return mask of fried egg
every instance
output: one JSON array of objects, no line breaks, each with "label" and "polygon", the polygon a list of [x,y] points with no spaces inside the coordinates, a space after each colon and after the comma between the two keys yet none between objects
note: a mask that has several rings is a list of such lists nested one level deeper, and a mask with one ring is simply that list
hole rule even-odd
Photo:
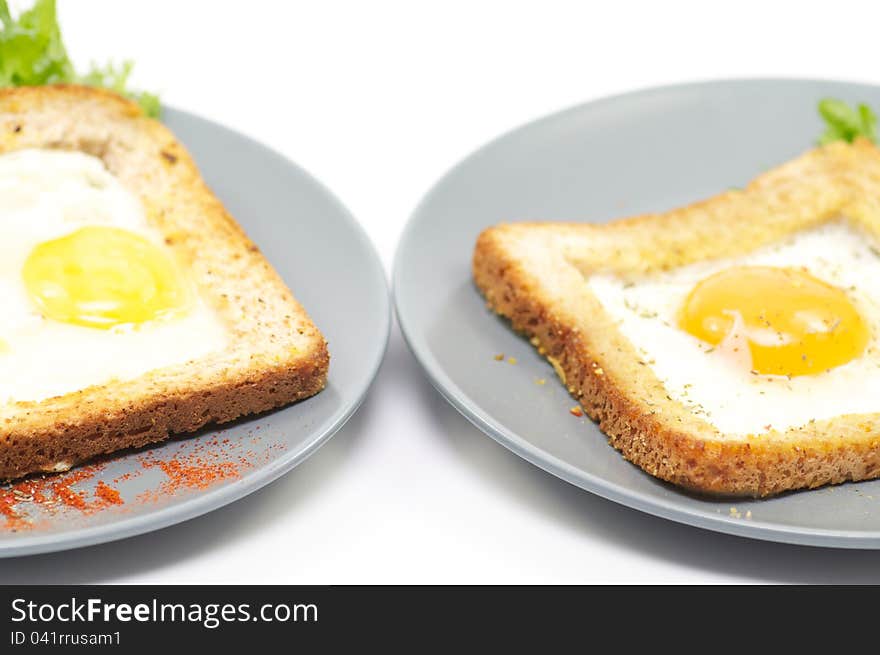
[{"label": "fried egg", "polygon": [[201,298],[188,273],[165,245],[161,233],[148,223],[141,201],[113,176],[99,159],[84,153],[41,149],[28,149],[0,155],[0,307],[4,308],[0,328],[0,402],[37,401],[96,385],[136,378],[152,370],[188,361],[223,349],[228,339],[223,322]]},{"label": "fried egg", "polygon": [[725,434],[756,434],[802,426],[814,421],[845,414],[878,412],[880,406],[880,254],[870,236],[842,220],[809,229],[740,257],[702,262],[629,281],[614,275],[599,274],[588,277],[589,287],[665,388],[668,394]]}]

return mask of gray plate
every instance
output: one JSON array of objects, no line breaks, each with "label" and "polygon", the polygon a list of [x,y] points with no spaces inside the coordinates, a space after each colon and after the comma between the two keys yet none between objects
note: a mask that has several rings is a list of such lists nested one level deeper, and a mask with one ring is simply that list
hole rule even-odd
[{"label": "gray plate", "polygon": [[[70,473],[79,477],[85,469],[89,478],[70,485],[92,508],[85,512],[62,504],[50,509],[28,502],[19,503],[15,510],[27,516],[23,529],[13,532],[0,514],[0,557],[60,550],[117,539],[160,528],[200,515],[253,492],[303,461],[338,430],[361,403],[380,365],[390,329],[390,306],[385,274],[372,246],[359,225],[337,199],[301,169],[273,151],[240,134],[184,112],[168,110],[164,121],[192,152],[206,180],[290,286],[328,340],[331,353],[328,387],[316,396],[286,408],[218,429],[209,429],[193,437],[178,439],[145,451],[131,452]],[[120,493],[123,502],[96,509],[95,487],[102,480]],[[201,473],[222,473],[219,481],[204,480]],[[187,476],[175,475],[174,464],[184,465]]]},{"label": "gray plate", "polygon": [[[470,258],[476,237],[483,228],[502,221],[563,220],[602,222],[617,217],[669,209],[742,185],[761,172],[810,148],[823,127],[815,111],[818,99],[831,95],[880,107],[880,87],[809,80],[735,80],[657,88],[593,102],[545,118],[499,138],[461,162],[432,189],[415,212],[398,248],[394,274],[395,305],[405,338],[438,390],[477,427],[532,463],[580,487],[633,508],[687,524],[739,535],[791,543],[858,548],[880,548],[880,482],[849,484],[758,501],[720,501],[693,496],[657,480],[621,459],[593,423],[568,414],[573,402],[549,366],[532,347],[488,311],[470,279]],[[498,352],[517,359],[516,365],[494,360]]]}]

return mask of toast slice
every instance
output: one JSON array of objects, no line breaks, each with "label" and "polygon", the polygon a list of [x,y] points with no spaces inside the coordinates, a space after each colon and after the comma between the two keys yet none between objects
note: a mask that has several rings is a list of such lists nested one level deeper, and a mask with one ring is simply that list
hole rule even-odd
[{"label": "toast slice", "polygon": [[166,439],[171,434],[193,431],[209,423],[220,423],[294,402],[319,392],[325,385],[329,362],[328,348],[322,335],[264,257],[205,184],[188,152],[161,123],[143,116],[137,105],[112,93],[85,87],[64,86],[0,89],[0,154],[27,148],[45,148],[84,152],[100,159],[106,167],[142,204],[147,222],[160,233],[176,261],[184,263],[202,301],[215,312],[226,331],[226,347],[194,359],[153,370],[134,379],[115,380],[37,401],[0,401],[0,479],[9,479],[40,471],[61,471],[95,456]]},{"label": "toast slice", "polygon": [[865,140],[853,144],[835,143],[813,150],[756,178],[743,190],[731,190],[702,202],[664,213],[639,216],[602,225],[562,223],[503,224],[486,230],[477,239],[473,260],[473,277],[491,309],[505,317],[548,358],[566,387],[624,457],[652,475],[689,489],[712,494],[766,496],[788,490],[880,477],[880,397],[875,412],[848,414],[812,421],[803,426],[745,434],[725,433],[684,403],[669,396],[660,378],[643,359],[588,284],[591,275],[646,276],[693,264],[746,255],[797,233],[842,220],[869,238],[880,240],[880,150]]}]

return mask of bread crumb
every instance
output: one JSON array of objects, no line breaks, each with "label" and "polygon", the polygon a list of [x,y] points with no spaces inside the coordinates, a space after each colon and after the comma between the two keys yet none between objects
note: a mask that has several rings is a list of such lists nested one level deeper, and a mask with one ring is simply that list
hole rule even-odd
[{"label": "bread crumb", "polygon": [[583,415],[583,411],[581,407],[579,406],[574,406],[569,410],[571,414],[577,417],[582,417]]},{"label": "bread crumb", "polygon": [[730,507],[729,512],[730,516],[736,518],[741,518],[741,514],[734,505],[733,507]]},{"label": "bread crumb", "polygon": [[495,361],[500,361],[504,360],[505,356],[504,353],[499,353],[494,356]]},{"label": "bread crumb", "polygon": [[513,365],[517,364],[517,359],[514,357],[509,357],[507,362]]},{"label": "bread crumb", "polygon": [[567,384],[565,373],[561,366],[560,362],[554,358],[550,356],[546,357],[553,367],[560,379],[562,380],[563,384]]},{"label": "bread crumb", "polygon": [[542,378],[540,378],[535,381],[535,383],[538,385],[542,386],[546,384],[546,379]]},{"label": "bread crumb", "polygon": [[752,514],[750,510],[747,510],[745,517],[749,520],[752,518]]}]

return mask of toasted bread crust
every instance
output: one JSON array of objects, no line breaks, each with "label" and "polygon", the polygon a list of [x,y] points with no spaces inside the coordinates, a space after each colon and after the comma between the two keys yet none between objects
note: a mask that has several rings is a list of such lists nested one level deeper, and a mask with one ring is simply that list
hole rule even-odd
[{"label": "toasted bread crust", "polygon": [[488,229],[479,236],[473,258],[473,277],[491,309],[511,320],[513,328],[527,336],[552,363],[569,390],[625,458],[657,477],[698,492],[728,495],[765,496],[788,490],[880,477],[880,414],[842,416],[797,428],[745,436],[723,434],[666,394],[662,384],[618,330],[589,290],[584,277],[592,272],[643,273],[750,250],[801,229],[844,215],[874,235],[880,235],[880,209],[868,189],[880,183],[880,152],[865,141],[853,145],[835,144],[815,150],[754,180],[744,191],[732,192],[665,214],[642,216],[600,226],[576,224],[505,224]]},{"label": "toasted bread crust", "polygon": [[33,472],[62,470],[95,456],[166,439],[173,433],[190,432],[210,423],[223,423],[247,414],[269,410],[315,394],[324,388],[330,360],[325,339],[271,266],[205,184],[187,151],[161,123],[143,116],[136,104],[110,92],[85,87],[63,86],[0,89],[0,153],[31,147],[79,150],[98,157],[144,205],[148,222],[165,236],[166,243],[175,256],[190,269],[202,298],[213,308],[227,327],[230,343],[224,351],[175,366],[155,370],[135,380],[113,382],[38,402],[14,402],[0,406],[0,479],[19,477]]}]

